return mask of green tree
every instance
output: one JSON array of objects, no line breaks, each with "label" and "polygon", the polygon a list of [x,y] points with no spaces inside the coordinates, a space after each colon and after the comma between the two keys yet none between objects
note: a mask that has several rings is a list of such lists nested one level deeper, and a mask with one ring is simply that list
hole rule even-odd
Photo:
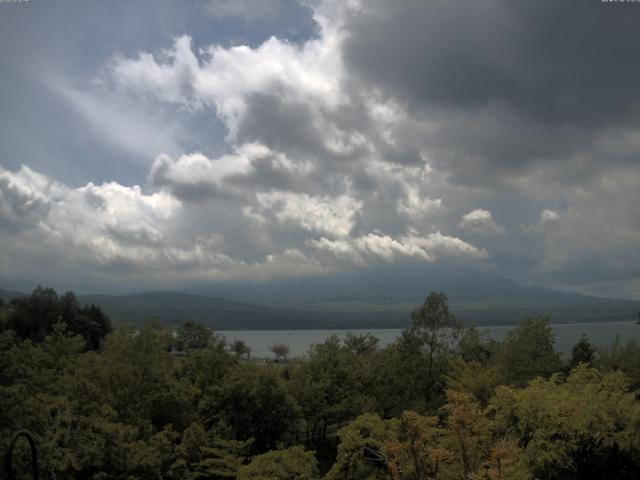
[{"label": "green tree", "polygon": [[634,394],[629,392],[628,381],[621,372],[605,374],[581,364],[569,376],[564,383],[558,374],[547,381],[539,377],[523,389],[499,388],[492,402],[492,414],[501,431],[515,434],[524,450],[524,459],[535,478],[568,480],[590,478],[626,479],[640,477],[640,445],[637,441],[640,422],[640,406]]},{"label": "green tree", "polygon": [[4,331],[8,326],[7,324],[9,319],[13,312],[13,304],[5,302],[0,297],[0,303],[2,303],[0,306],[0,332]]},{"label": "green tree", "polygon": [[447,371],[449,359],[455,354],[456,345],[462,331],[462,326],[449,311],[447,296],[443,293],[431,292],[427,297],[423,305],[415,309],[412,313],[412,327],[403,331],[393,348],[396,359],[393,363],[397,366],[395,374],[394,389],[398,391],[405,390],[405,397],[409,399],[415,399],[413,404],[419,409],[425,408],[414,402],[419,399],[426,406],[436,406],[443,400],[446,382],[444,376]]},{"label": "green tree", "polygon": [[452,390],[447,390],[447,403],[440,409],[447,414],[446,422],[449,451],[453,452],[461,469],[461,478],[469,478],[474,473],[479,471],[485,459],[485,456],[491,442],[490,422],[485,416],[478,402],[473,399],[469,394]]},{"label": "green tree", "polygon": [[456,348],[458,356],[468,362],[477,362],[486,365],[494,355],[497,348],[497,343],[491,339],[487,330],[481,332],[474,326],[470,326],[463,329]]},{"label": "green tree", "polygon": [[237,363],[237,359],[233,357],[228,353],[225,341],[214,336],[212,340],[206,348],[198,349],[192,351],[186,356],[181,359],[177,366],[179,376],[187,380],[203,394],[213,388],[217,388],[222,383],[225,376],[233,367]]},{"label": "green tree", "polygon": [[610,346],[606,346],[598,350],[599,365],[603,370],[608,372],[619,371],[623,372],[631,381],[631,386],[634,390],[640,388],[640,345],[635,340],[631,340],[624,344],[621,341],[618,335]]},{"label": "green tree", "polygon": [[386,441],[382,450],[382,456],[385,460],[393,480],[421,480],[425,479],[434,480],[445,478],[448,465],[452,462],[454,455],[445,445],[446,431],[438,425],[438,418],[434,416],[424,416],[412,411],[406,411],[400,416],[397,431],[395,438]]},{"label": "green tree", "polygon": [[343,342],[344,346],[355,355],[369,355],[375,353],[378,348],[379,341],[378,337],[368,333],[367,334],[355,335],[348,331],[347,334]]},{"label": "green tree", "polygon": [[161,428],[169,424],[183,428],[190,423],[193,410],[189,407],[198,392],[185,381],[177,378],[172,359],[168,352],[171,341],[170,331],[145,327],[141,329],[119,329],[108,338],[104,350],[86,374],[95,376],[103,396],[118,414],[119,421],[142,428],[148,427]]},{"label": "green tree", "polygon": [[342,423],[352,419],[364,411],[367,400],[366,392],[370,383],[370,376],[366,354],[356,354],[336,336],[331,336],[322,343],[313,346],[308,353],[308,358],[291,371],[291,391],[301,408],[301,412],[306,424],[306,438],[326,438],[328,426]]},{"label": "green tree", "polygon": [[42,349],[51,355],[55,363],[55,370],[59,375],[66,371],[74,370],[73,360],[77,360],[77,355],[85,349],[85,343],[82,337],[74,334],[69,331],[66,324],[61,322],[54,324],[52,333],[43,340]]},{"label": "green tree", "polygon": [[207,432],[200,423],[193,423],[184,431],[181,442],[177,449],[177,459],[170,469],[173,476],[188,480],[205,479],[236,479],[240,469],[248,455],[248,451],[251,441],[243,441],[228,440],[214,435],[213,431]]},{"label": "green tree", "polygon": [[233,353],[238,357],[243,357],[250,358],[251,348],[242,340],[238,339],[231,343],[230,348]]},{"label": "green tree", "polygon": [[178,329],[176,339],[176,349],[180,351],[186,351],[204,348],[208,346],[213,336],[212,330],[202,323],[189,320],[183,322],[180,328]]},{"label": "green tree", "polygon": [[54,324],[62,320],[60,313],[58,296],[54,289],[37,286],[33,291],[30,296],[13,300],[14,309],[12,314],[7,323],[8,328],[14,330],[20,338],[26,338],[36,341],[42,341],[52,330]]},{"label": "green tree", "polygon": [[559,353],[554,350],[555,336],[550,326],[548,317],[534,317],[523,319],[516,328],[507,333],[496,353],[495,362],[501,369],[504,374],[506,381],[510,384],[522,386],[526,385],[528,381],[538,376],[547,378],[553,373],[561,370],[562,364]]},{"label": "green tree", "polygon": [[240,363],[231,368],[220,384],[209,389],[201,402],[201,413],[207,426],[214,427],[224,425],[230,429],[235,440],[244,441],[254,439],[252,453],[259,453],[275,448],[286,433],[292,430],[296,420],[296,406],[294,400],[289,394],[283,380],[275,367],[246,363]]},{"label": "green tree", "polygon": [[388,465],[382,451],[386,442],[394,438],[397,426],[395,421],[386,421],[374,414],[364,414],[355,419],[339,431],[339,443],[335,462],[326,476],[326,480],[349,480],[353,479],[374,480],[389,479]]},{"label": "green tree", "polygon": [[92,350],[98,349],[108,334],[112,332],[111,320],[95,305],[80,307],[74,292],[67,292],[59,297],[53,289],[38,286],[29,297],[14,299],[11,315],[6,323],[6,327],[12,329],[22,338],[28,338],[34,341],[42,341],[45,337],[53,332],[54,324],[63,323],[71,333],[81,335],[84,339],[86,348]]},{"label": "green tree", "polygon": [[319,478],[317,463],[313,452],[307,451],[301,446],[295,446],[284,450],[272,451],[257,456],[247,465],[240,468],[237,480],[311,480]]},{"label": "green tree", "polygon": [[286,360],[286,359],[290,352],[290,348],[288,345],[281,343],[275,343],[267,348],[275,355],[277,361],[282,360]]},{"label": "green tree", "polygon": [[594,363],[596,350],[591,344],[585,335],[582,335],[579,341],[573,346],[572,350],[572,354],[570,362],[570,367],[573,368],[577,367],[581,363],[583,363],[590,367],[592,367]]},{"label": "green tree", "polygon": [[492,410],[487,411],[469,394],[452,390],[447,390],[447,402],[441,409],[446,415],[443,426],[445,432],[443,442],[452,455],[447,466],[447,475],[443,478],[486,479],[529,479],[530,475],[523,460],[523,454],[515,437],[508,432],[500,431],[500,425],[495,422]]},{"label": "green tree", "polygon": [[446,376],[447,384],[449,388],[470,394],[484,407],[488,404],[489,400],[493,397],[496,388],[504,383],[504,378],[502,372],[498,367],[490,365],[486,365],[476,360],[466,361],[461,357],[457,357],[451,360],[448,374]]},{"label": "green tree", "polygon": [[441,292],[431,292],[427,297],[423,305],[413,310],[411,316],[413,324],[409,331],[418,337],[426,351],[430,371],[435,370],[435,365],[440,353],[448,353],[459,337],[462,329],[462,324],[449,312],[448,300],[447,296]]}]

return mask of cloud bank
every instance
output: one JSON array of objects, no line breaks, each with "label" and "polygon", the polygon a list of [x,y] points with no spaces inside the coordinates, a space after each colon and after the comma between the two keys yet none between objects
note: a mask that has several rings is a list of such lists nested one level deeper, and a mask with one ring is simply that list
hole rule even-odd
[{"label": "cloud bank", "polygon": [[[147,160],[147,176],[142,183],[104,181],[71,187],[25,166],[0,170],[0,236],[7,247],[0,256],[4,276],[27,275],[45,260],[53,276],[83,273],[96,285],[142,282],[149,285],[228,279],[265,279],[286,275],[323,274],[408,259],[418,262],[470,262],[526,282],[579,291],[640,298],[640,218],[634,205],[639,204],[640,102],[634,101],[640,74],[634,65],[636,13],[595,3],[578,6],[545,1],[401,2],[323,0],[310,3],[315,30],[297,43],[274,35],[254,45],[199,43],[188,32],[136,53],[113,52],[82,86],[55,86],[56,93],[115,146]],[[261,2],[262,13],[252,2],[209,2],[203,11],[213,19],[243,18],[250,25],[263,16],[273,23],[283,8],[281,2]],[[181,119],[205,117],[217,125],[224,134],[189,143],[189,129]]]}]

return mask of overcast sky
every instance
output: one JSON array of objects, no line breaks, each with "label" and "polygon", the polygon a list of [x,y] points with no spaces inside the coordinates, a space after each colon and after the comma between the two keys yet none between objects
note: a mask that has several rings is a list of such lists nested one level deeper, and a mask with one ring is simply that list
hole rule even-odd
[{"label": "overcast sky", "polygon": [[476,0],[472,1],[378,0],[205,0],[189,2],[170,0],[110,1],[34,0],[0,3],[0,288],[29,288],[38,283],[85,292],[178,288],[226,279],[260,281],[298,275],[320,275],[393,263],[464,264],[499,273],[525,284],[600,295],[640,299],[640,3],[609,3],[598,0],[563,1]]}]

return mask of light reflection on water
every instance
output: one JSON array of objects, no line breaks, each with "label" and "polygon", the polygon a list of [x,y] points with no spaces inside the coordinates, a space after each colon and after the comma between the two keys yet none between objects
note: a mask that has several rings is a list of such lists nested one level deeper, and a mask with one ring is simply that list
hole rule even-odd
[{"label": "light reflection on water", "polygon": [[[256,330],[236,331],[225,331],[219,332],[230,342],[239,339],[244,341],[251,349],[251,357],[264,358],[273,356],[268,347],[276,343],[282,343],[290,346],[290,357],[299,357],[305,355],[312,344],[320,343],[332,335],[337,335],[343,339],[349,331],[355,335],[370,333],[379,338],[379,346],[385,346],[393,342],[400,335],[401,329],[354,329],[352,330],[282,330],[260,331]],[[586,323],[564,324],[553,324],[552,327],[556,335],[556,349],[566,355],[570,353],[572,347],[584,333],[593,345],[600,346],[610,345],[618,334],[623,342],[634,339],[640,342],[640,326],[631,321],[618,322]],[[503,338],[507,331],[511,330],[515,326],[492,326],[478,328],[482,330],[487,330],[492,338],[499,341]]]}]

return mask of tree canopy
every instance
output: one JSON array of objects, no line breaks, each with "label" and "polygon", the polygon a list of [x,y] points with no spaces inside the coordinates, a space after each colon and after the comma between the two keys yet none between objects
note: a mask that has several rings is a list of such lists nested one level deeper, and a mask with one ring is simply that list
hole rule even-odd
[{"label": "tree canopy", "polygon": [[84,337],[87,349],[94,350],[98,349],[105,338],[113,329],[110,320],[99,307],[92,305],[80,306],[74,293],[69,291],[59,297],[54,289],[37,286],[29,296],[11,300],[7,318],[4,322],[4,327],[13,331],[21,338],[39,342],[52,333],[56,324],[62,322],[71,333]]},{"label": "tree canopy", "polygon": [[[449,311],[445,294],[433,293],[412,313],[412,323],[394,343],[382,348],[373,335],[332,336],[311,348],[303,358],[279,362],[250,358],[244,344],[230,344],[202,324],[186,322],[180,326],[138,325],[112,329],[105,314],[95,307],[79,305],[72,292],[59,296],[51,289],[37,288],[31,296],[0,305],[0,452],[14,431],[25,427],[35,434],[44,478],[72,478],[92,480],[255,479],[339,480],[343,479],[442,480],[640,478],[640,349],[634,341],[595,349],[585,337],[578,341],[566,361],[556,352],[548,318],[525,318],[500,341],[493,341],[477,329],[462,326]],[[17,450],[16,469],[26,467]],[[0,464],[0,479],[6,473]]]}]

